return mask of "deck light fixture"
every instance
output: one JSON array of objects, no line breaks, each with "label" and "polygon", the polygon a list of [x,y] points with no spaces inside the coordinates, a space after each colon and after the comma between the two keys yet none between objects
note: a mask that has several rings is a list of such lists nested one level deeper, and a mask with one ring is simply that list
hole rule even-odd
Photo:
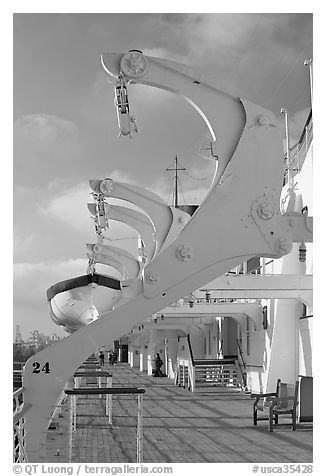
[{"label": "deck light fixture", "polygon": [[306,254],[307,252],[306,247],[304,242],[301,242],[299,249],[299,261],[302,262],[306,262]]},{"label": "deck light fixture", "polygon": [[313,62],[312,58],[308,58],[310,59],[306,59],[303,64],[309,67],[309,75],[310,91],[311,107],[312,109],[313,97],[313,80],[312,63]]},{"label": "deck light fixture", "polygon": [[268,327],[268,319],[267,315],[268,311],[267,310],[267,306],[263,306],[262,310],[263,328],[265,331]]},{"label": "deck light fixture", "polygon": [[206,300],[207,304],[208,303],[210,302],[211,294],[209,290],[206,290],[205,296]]}]

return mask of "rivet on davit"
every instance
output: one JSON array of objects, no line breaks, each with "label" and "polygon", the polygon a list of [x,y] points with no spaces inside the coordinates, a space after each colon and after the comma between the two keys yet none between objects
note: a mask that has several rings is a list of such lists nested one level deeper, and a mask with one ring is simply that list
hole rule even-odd
[{"label": "rivet on davit", "polygon": [[184,262],[189,260],[192,259],[193,255],[193,252],[191,248],[187,246],[182,244],[183,245],[179,245],[176,250],[176,255],[179,260]]},{"label": "rivet on davit", "polygon": [[143,76],[146,72],[148,68],[148,61],[141,51],[135,50],[131,50],[123,56],[120,62],[120,67],[122,72],[126,75],[130,77],[137,78]]},{"label": "rivet on davit", "polygon": [[265,126],[269,124],[269,122],[270,122],[268,117],[264,115],[258,115],[255,121],[257,125],[261,126]]},{"label": "rivet on davit", "polygon": [[145,274],[146,279],[150,284],[154,284],[159,281],[159,274],[157,272],[153,271],[148,271],[146,275]]},{"label": "rivet on davit", "polygon": [[274,213],[274,208],[272,204],[268,202],[262,202],[258,204],[257,209],[257,213],[260,218],[264,220],[267,220],[273,217]]},{"label": "rivet on davit", "polygon": [[292,243],[286,238],[285,237],[281,237],[277,239],[275,243],[275,250],[279,253],[283,255],[283,254],[287,254],[291,251],[292,247]]}]

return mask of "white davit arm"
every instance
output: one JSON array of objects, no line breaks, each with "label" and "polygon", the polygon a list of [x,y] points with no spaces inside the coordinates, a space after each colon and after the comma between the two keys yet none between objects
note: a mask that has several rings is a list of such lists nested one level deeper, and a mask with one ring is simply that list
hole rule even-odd
[{"label": "white davit arm", "polygon": [[[206,198],[186,225],[182,227],[170,244],[164,247],[173,219],[170,211],[163,206],[155,206],[155,200],[151,203],[152,197],[141,195],[142,199],[152,210],[149,214],[157,223],[153,223],[157,233],[160,227],[160,251],[145,267],[143,279],[136,295],[124,304],[61,341],[41,351],[26,362],[23,377],[26,452],[30,463],[46,461],[45,450],[45,437],[49,418],[66,382],[86,358],[100,347],[107,344],[108,336],[111,341],[127,334],[133,326],[179,299],[189,294],[253,256],[264,256],[278,258],[290,252],[294,237],[293,229],[298,240],[301,228],[297,222],[302,221],[300,217],[291,218],[280,213],[280,199],[284,170],[284,159],[281,138],[272,113],[252,103],[234,98],[203,82],[199,75],[183,65],[160,59],[147,57],[139,54],[102,54],[102,63],[114,80],[122,71],[126,81],[138,82],[174,92],[186,98],[202,116],[211,131],[212,139],[212,154],[218,156],[218,173]],[[303,216],[305,223],[304,232],[307,239],[311,234],[309,221]],[[36,361],[50,371],[34,373]],[[136,196],[136,189],[124,189],[125,200],[128,194]],[[165,226],[158,226],[161,218]],[[119,184],[117,190],[123,191]]]}]

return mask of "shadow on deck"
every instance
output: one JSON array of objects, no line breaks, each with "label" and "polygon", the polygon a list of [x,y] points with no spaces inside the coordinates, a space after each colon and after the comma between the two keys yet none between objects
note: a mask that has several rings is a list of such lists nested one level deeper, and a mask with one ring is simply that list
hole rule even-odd
[{"label": "shadow on deck", "polygon": [[[250,396],[238,390],[223,388],[198,391],[194,394],[176,386],[167,378],[153,378],[123,363],[109,368],[113,375],[113,386],[135,386],[145,389],[143,404],[144,463],[313,463],[312,451],[313,439],[312,425],[308,423],[300,424],[294,433],[285,419],[272,434],[268,430],[268,422],[259,422],[257,428],[252,425],[252,409],[253,401]],[[104,408],[105,403],[96,396],[79,396],[77,403],[77,428],[73,443],[72,462],[91,463],[131,463],[136,461],[136,435],[137,401],[134,396],[113,396],[113,423],[110,427]],[[47,462],[67,462],[68,409],[66,404],[64,411],[64,418],[59,420],[59,428],[55,431],[49,431],[47,439]],[[54,456],[60,447],[59,456]]]}]

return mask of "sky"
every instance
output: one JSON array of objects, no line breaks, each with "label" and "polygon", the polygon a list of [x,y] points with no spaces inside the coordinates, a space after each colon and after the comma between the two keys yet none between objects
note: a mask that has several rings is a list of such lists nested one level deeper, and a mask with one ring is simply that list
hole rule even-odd
[{"label": "sky", "polygon": [[[309,68],[303,65],[304,60],[313,57],[313,36],[312,13],[212,13],[15,13],[13,23],[13,132],[14,146],[13,169],[13,273],[14,279],[13,324],[19,326],[24,339],[35,329],[46,334],[65,334],[50,320],[46,296],[47,288],[57,282],[86,273],[86,243],[96,241],[92,222],[86,204],[91,201],[88,179],[110,177],[149,188],[171,204],[172,172],[167,172],[177,154],[181,166],[187,169],[185,173],[180,173],[181,191],[179,199],[181,203],[200,203],[209,188],[215,164],[200,157],[199,149],[208,132],[204,122],[191,106],[175,95],[153,88],[137,85],[129,86],[129,101],[141,133],[132,139],[119,137],[113,90],[101,65],[100,56],[102,52],[126,52],[131,49],[140,49],[147,55],[169,59],[189,65],[214,80],[218,88],[272,110],[279,120],[280,128],[284,129],[284,118],[279,112],[283,106],[289,111],[291,144],[297,143],[310,109]],[[112,245],[126,248],[136,246],[135,231],[112,222],[107,236],[112,240]]]}]

